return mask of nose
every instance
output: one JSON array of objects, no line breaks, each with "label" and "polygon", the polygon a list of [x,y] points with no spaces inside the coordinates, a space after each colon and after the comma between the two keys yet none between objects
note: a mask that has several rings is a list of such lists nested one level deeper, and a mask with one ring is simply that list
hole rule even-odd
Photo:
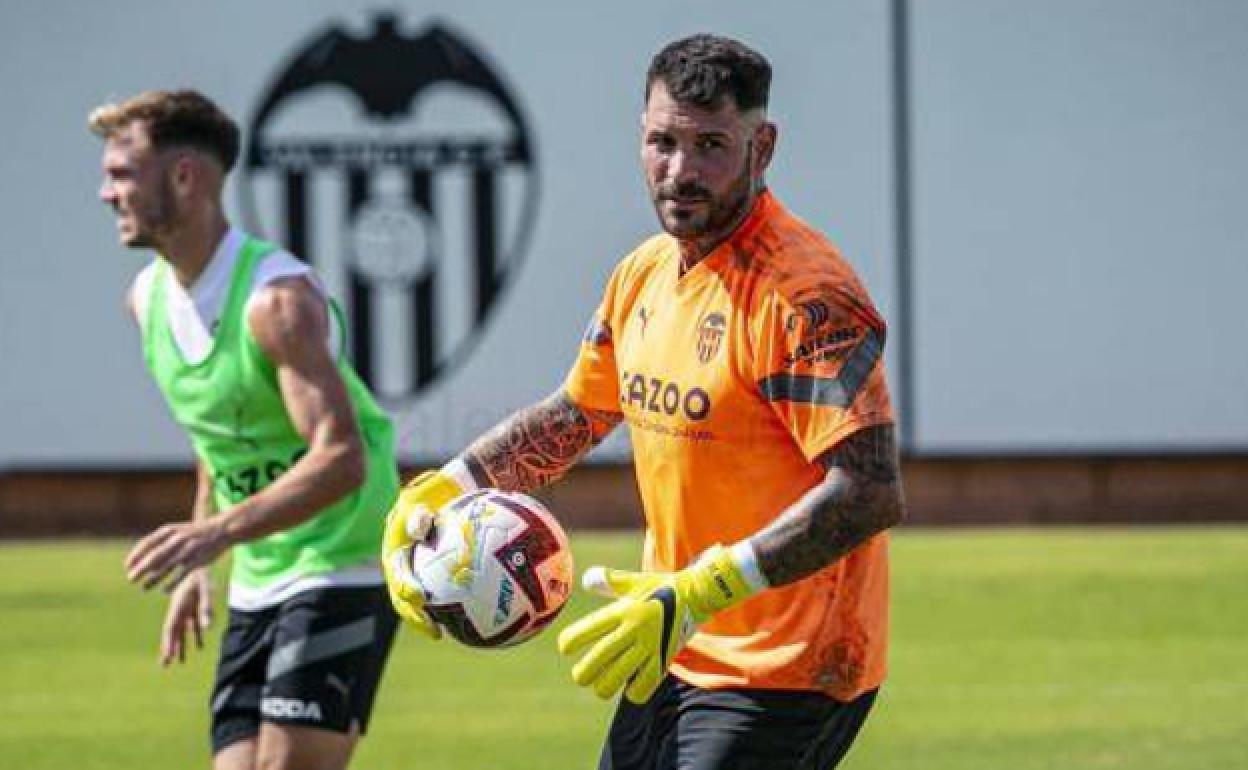
[{"label": "nose", "polygon": [[667,167],[667,176],[669,181],[677,185],[687,182],[698,180],[699,174],[696,164],[691,154],[681,149],[677,149],[669,155]]}]

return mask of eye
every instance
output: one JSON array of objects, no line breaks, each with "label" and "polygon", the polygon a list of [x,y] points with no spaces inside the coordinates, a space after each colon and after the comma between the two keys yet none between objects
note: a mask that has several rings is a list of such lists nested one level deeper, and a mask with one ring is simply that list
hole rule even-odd
[{"label": "eye", "polygon": [[661,152],[670,152],[675,146],[675,142],[671,135],[656,133],[650,134],[647,138],[647,144],[652,147]]},{"label": "eye", "polygon": [[723,138],[718,136],[703,136],[698,138],[696,147],[703,151],[722,149],[726,144]]}]

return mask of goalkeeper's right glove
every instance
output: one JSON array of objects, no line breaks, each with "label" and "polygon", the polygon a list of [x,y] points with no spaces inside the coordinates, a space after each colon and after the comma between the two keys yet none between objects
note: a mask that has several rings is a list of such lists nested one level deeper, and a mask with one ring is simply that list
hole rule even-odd
[{"label": "goalkeeper's right glove", "polygon": [[573,668],[573,680],[607,699],[622,689],[629,700],[638,704],[647,702],[658,687],[674,657],[704,621],[717,612],[734,605],[766,587],[751,545],[746,540],[729,549],[714,545],[693,564],[677,572],[635,572],[592,567],[582,576],[585,588],[616,599],[563,629],[557,640],[559,652],[571,656],[584,652]]},{"label": "goalkeeper's right glove", "polygon": [[434,526],[438,512],[442,507],[466,491],[462,485],[444,471],[425,471],[402,488],[386,519],[382,548],[382,567],[391,602],[397,614],[417,631],[433,639],[440,638],[441,630],[424,610],[424,591],[413,576],[411,561],[412,546],[425,540]]}]

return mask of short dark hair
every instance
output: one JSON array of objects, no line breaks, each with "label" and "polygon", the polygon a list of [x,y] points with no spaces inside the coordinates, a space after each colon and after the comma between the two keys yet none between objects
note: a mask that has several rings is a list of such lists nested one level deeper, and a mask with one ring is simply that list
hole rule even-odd
[{"label": "short dark hair", "polygon": [[237,124],[218,106],[199,92],[192,90],[146,91],[119,103],[104,105],[93,110],[88,119],[88,125],[92,132],[106,140],[130,124],[141,120],[154,147],[160,149],[176,146],[187,146],[204,152],[215,158],[228,173],[238,158],[240,143],[240,133]]},{"label": "short dark hair", "polygon": [[647,101],[654,82],[662,80],[670,95],[678,102],[718,110],[725,97],[731,97],[737,108],[743,111],[760,107],[767,108],[772,67],[764,56],[737,40],[708,34],[698,34],[672,42],[656,54],[652,60],[646,77],[645,96]]}]

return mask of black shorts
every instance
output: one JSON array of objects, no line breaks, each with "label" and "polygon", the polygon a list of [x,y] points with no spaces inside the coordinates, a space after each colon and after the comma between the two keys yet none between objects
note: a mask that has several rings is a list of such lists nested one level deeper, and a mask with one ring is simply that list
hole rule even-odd
[{"label": "black shorts", "polygon": [[873,690],[846,704],[818,693],[771,690],[704,690],[667,676],[649,702],[639,706],[622,697],[599,761],[599,770],[831,770],[845,756],[870,711],[878,691]]},{"label": "black shorts", "polygon": [[363,734],[398,623],[383,586],[321,588],[304,591],[273,607],[257,611],[230,610],[211,700],[212,723],[211,736],[214,755],[235,742],[257,735],[261,721],[318,728],[345,733],[355,724]]}]

